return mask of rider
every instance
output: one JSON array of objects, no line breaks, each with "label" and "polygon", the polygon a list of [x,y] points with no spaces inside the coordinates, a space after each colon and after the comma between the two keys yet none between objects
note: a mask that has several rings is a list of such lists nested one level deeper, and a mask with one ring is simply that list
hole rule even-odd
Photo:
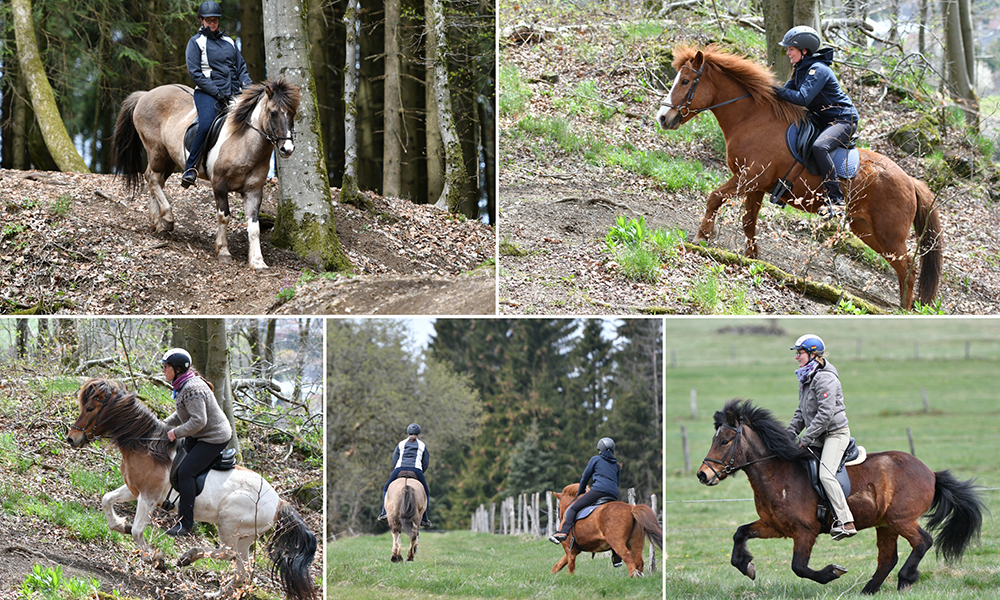
[{"label": "rider", "polygon": [[198,128],[186,162],[181,184],[186,188],[195,183],[198,176],[198,165],[209,130],[220,108],[228,103],[230,99],[252,83],[244,61],[235,42],[218,28],[222,13],[219,3],[209,0],[202,3],[198,10],[201,27],[198,33],[189,40],[186,50],[186,62],[188,72],[195,84],[194,101],[198,115]]},{"label": "rider", "polygon": [[430,496],[424,473],[429,464],[429,456],[425,442],[418,439],[421,429],[417,423],[411,423],[407,428],[408,437],[400,442],[395,448],[392,459],[393,463],[393,470],[383,488],[382,497],[382,508],[377,520],[383,520],[387,518],[385,506],[385,496],[390,483],[396,479],[401,471],[412,471],[423,486],[427,500],[426,510],[423,514],[420,526],[426,528],[431,526],[428,517]]},{"label": "rider", "polygon": [[179,499],[178,505],[179,521],[165,533],[172,536],[188,535],[194,525],[194,508],[196,492],[195,478],[200,472],[204,471],[228,444],[232,436],[232,430],[228,419],[215,398],[212,386],[193,368],[190,354],[185,349],[173,348],[164,354],[161,360],[164,379],[172,384],[176,411],[164,420],[167,425],[173,427],[167,433],[170,443],[185,437],[188,453],[177,471]]},{"label": "rider", "polygon": [[788,427],[789,433],[794,437],[804,430],[798,444],[804,448],[814,445],[822,445],[822,452],[820,458],[819,478],[835,513],[836,520],[830,532],[835,540],[855,535],[857,531],[854,524],[854,519],[835,475],[850,440],[850,432],[846,415],[842,389],[836,368],[824,358],[825,345],[821,338],[813,334],[807,334],[798,338],[792,348],[799,366],[795,372],[799,380],[799,404]]},{"label": "rider", "polygon": [[845,211],[845,201],[831,153],[839,146],[847,147],[852,136],[857,130],[859,115],[851,101],[843,91],[830,66],[833,61],[833,48],[820,48],[820,37],[813,28],[806,26],[796,26],[788,31],[780,43],[793,66],[792,76],[783,87],[775,87],[776,95],[783,100],[806,108],[822,132],[812,147],[813,154],[825,180],[827,203],[819,209],[820,214],[826,218]]},{"label": "rider", "polygon": [[[611,497],[614,501],[618,499],[621,466],[614,455],[615,445],[614,441],[608,436],[600,439],[597,445],[600,454],[591,458],[581,478],[576,498],[566,509],[560,530],[552,535],[548,540],[556,544],[561,544],[567,537],[576,520],[577,514],[583,509],[594,504],[603,497]],[[588,491],[583,492],[592,479],[594,483]]]}]

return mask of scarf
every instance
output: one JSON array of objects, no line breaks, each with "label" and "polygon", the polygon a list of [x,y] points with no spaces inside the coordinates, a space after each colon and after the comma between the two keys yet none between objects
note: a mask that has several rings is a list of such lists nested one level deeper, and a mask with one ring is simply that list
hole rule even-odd
[{"label": "scarf", "polygon": [[806,384],[813,374],[814,372],[819,366],[818,362],[814,359],[804,366],[795,370],[795,372],[801,384]]},{"label": "scarf", "polygon": [[194,371],[189,370],[176,377],[175,378],[172,383],[173,390],[172,397],[175,398],[178,392],[188,380],[194,376]]}]

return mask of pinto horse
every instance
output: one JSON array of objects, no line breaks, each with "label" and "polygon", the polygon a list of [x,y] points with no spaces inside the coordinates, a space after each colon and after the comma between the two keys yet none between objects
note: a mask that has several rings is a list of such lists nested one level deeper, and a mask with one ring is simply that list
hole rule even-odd
[{"label": "pinto horse", "polygon": [[[265,479],[251,470],[239,466],[229,471],[210,471],[203,490],[195,500],[194,516],[197,521],[216,523],[222,547],[216,549],[192,548],[180,557],[177,566],[185,566],[205,557],[235,561],[236,578],[220,591],[220,597],[232,597],[248,581],[249,549],[262,534],[274,529],[266,551],[272,562],[272,577],[279,583],[290,600],[312,600],[319,597],[319,592],[308,572],[317,548],[316,538],[293,507],[281,498]],[[102,379],[90,379],[78,391],[80,415],[72,425],[67,440],[73,448],[78,448],[99,437],[107,437],[114,441],[121,454],[120,469],[125,485],[104,495],[101,504],[111,530],[131,535],[144,560],[163,570],[165,566],[162,551],[152,552],[144,537],[145,528],[150,523],[152,510],[166,500],[171,488],[169,480],[176,443],[169,442],[167,436],[168,427],[132,394],[115,382]],[[114,504],[138,500],[134,521],[131,527],[115,512]]]},{"label": "pinto horse", "polygon": [[[844,568],[831,564],[817,571],[809,567],[810,554],[818,535],[830,532],[833,515],[821,523],[817,518],[818,495],[810,484],[803,460],[810,456],[807,450],[800,449],[785,427],[767,410],[756,407],[750,401],[730,400],[714,417],[716,432],[710,449],[697,473],[700,482],[711,487],[740,469],[746,473],[752,487],[759,520],[739,527],[735,532],[731,564],[752,580],[756,574],[753,559],[746,546],[747,539],[789,537],[794,539],[792,569],[797,576],[825,584],[847,573]],[[918,564],[932,545],[949,561],[959,560],[970,542],[979,536],[984,506],[971,481],[960,482],[947,471],[933,472],[914,456],[896,451],[869,454],[862,464],[847,467],[852,493],[847,499],[857,530],[876,527],[878,555],[877,569],[861,593],[874,595],[897,563],[897,540],[901,535],[913,548],[898,575],[898,589],[903,590],[914,584],[919,578]],[[918,519],[929,512],[928,529],[938,530],[937,540],[918,525]]]},{"label": "pinto horse", "polygon": [[402,531],[410,538],[410,546],[406,561],[413,561],[417,549],[420,522],[427,505],[427,499],[424,492],[423,486],[415,476],[407,476],[408,471],[401,471],[397,479],[392,481],[386,491],[385,506],[389,524],[393,538],[391,561],[398,562],[402,561],[400,540]]},{"label": "pinto horse", "polygon": [[[594,553],[612,550],[622,558],[628,569],[629,576],[644,577],[643,563],[644,537],[657,547],[662,548],[662,530],[651,508],[643,504],[633,506],[625,502],[613,501],[598,506],[586,519],[578,519],[571,530],[571,535],[561,543],[565,553],[552,569],[553,575],[567,565],[570,574],[574,573],[576,556],[582,552]],[[579,483],[574,483],[565,487],[562,492],[556,495],[559,500],[559,516],[561,521],[567,508],[576,499]]]},{"label": "pinto horse", "polygon": [[[224,108],[228,115],[217,142],[207,153],[199,171],[199,178],[210,180],[215,199],[218,227],[214,249],[221,262],[231,261],[227,239],[227,227],[231,217],[228,192],[240,192],[243,198],[249,242],[249,264],[256,269],[266,268],[260,248],[258,215],[274,146],[284,159],[293,153],[294,119],[300,103],[300,88],[282,79],[248,86],[238,98]],[[150,191],[149,214],[153,230],[158,233],[173,231],[174,219],[172,208],[162,189],[167,179],[178,167],[183,167],[189,153],[184,146],[185,133],[196,117],[192,89],[182,85],[164,85],[149,91],[134,92],[122,103],[114,131],[112,151],[114,172],[125,177],[126,187],[133,196],[141,189],[141,149],[145,148],[147,155],[145,177]]]},{"label": "pinto horse", "polygon": [[[796,167],[796,161],[788,149],[785,139],[786,129],[805,115],[802,108],[780,100],[772,88],[778,84],[771,72],[761,65],[711,47],[700,50],[689,47],[675,48],[673,66],[678,71],[667,100],[659,109],[656,119],[664,129],[676,129],[702,112],[712,110],[726,140],[726,162],[733,176],[710,194],[695,240],[708,240],[712,235],[717,212],[727,199],[740,195],[745,196],[742,224],[746,238],[745,255],[755,259],[758,254],[756,230],[758,216],[764,195]],[[917,300],[929,304],[936,294],[942,268],[942,237],[940,221],[932,193],[924,183],[908,175],[888,157],[860,148],[860,165],[853,180],[841,180],[847,203],[847,216],[852,231],[865,243],[887,260],[897,275],[902,307],[909,310],[913,303],[915,261],[908,252],[907,241],[911,226],[915,227],[921,260]],[[790,203],[802,210],[815,213],[823,204],[823,178],[801,169],[792,186]]]}]

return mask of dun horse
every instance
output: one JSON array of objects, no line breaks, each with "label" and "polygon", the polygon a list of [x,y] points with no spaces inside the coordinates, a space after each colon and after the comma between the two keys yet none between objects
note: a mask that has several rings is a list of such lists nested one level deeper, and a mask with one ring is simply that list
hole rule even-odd
[{"label": "dun horse", "polygon": [[[712,235],[717,212],[725,201],[740,194],[745,196],[742,224],[746,238],[746,256],[756,258],[758,254],[756,230],[758,216],[764,196],[782,177],[787,177],[796,163],[786,144],[786,129],[805,115],[803,109],[778,99],[772,88],[778,83],[766,68],[746,59],[710,47],[700,50],[688,47],[675,48],[673,65],[678,72],[668,98],[658,111],[657,120],[664,129],[676,129],[707,109],[714,113],[726,141],[726,162],[733,176],[710,194],[695,240],[708,240]],[[915,227],[919,252],[922,256],[917,299],[924,304],[931,302],[936,294],[942,267],[942,238],[940,222],[932,194],[924,183],[908,175],[888,157],[860,148],[860,164],[854,179],[840,181],[847,200],[847,214],[851,230],[863,241],[887,260],[897,275],[902,307],[912,308],[915,264],[906,247],[911,227]],[[822,205],[822,177],[803,171],[792,183],[790,203],[807,212],[817,212]]]},{"label": "dun horse", "polygon": [[[216,549],[192,548],[179,558],[177,566],[185,566],[205,557],[235,561],[236,577],[219,593],[223,597],[234,595],[249,579],[249,549],[260,536],[274,529],[266,551],[272,562],[272,574],[290,600],[313,600],[319,596],[309,572],[317,546],[316,539],[297,512],[256,472],[240,467],[227,471],[210,471],[202,492],[196,497],[194,517],[197,521],[216,523],[222,547]],[[151,550],[144,537],[144,530],[151,520],[151,511],[166,499],[171,488],[169,477],[176,444],[167,440],[168,427],[138,400],[135,393],[128,392],[115,382],[101,379],[90,379],[78,392],[79,414],[68,435],[70,445],[77,448],[98,437],[112,438],[121,453],[120,469],[125,485],[102,496],[102,506],[110,529],[131,535],[145,560],[165,570],[163,552]],[[114,504],[138,500],[134,521],[130,528],[125,518],[116,514]]]},{"label": "dun horse", "polygon": [[[282,79],[249,86],[227,109],[228,115],[215,145],[207,152],[198,177],[210,181],[216,203],[218,227],[214,249],[221,262],[231,261],[227,239],[227,227],[231,217],[228,192],[242,193],[249,241],[248,263],[256,269],[266,268],[260,248],[258,215],[273,148],[285,159],[293,153],[294,120],[300,101],[300,88]],[[144,146],[148,155],[145,176],[150,192],[149,213],[152,227],[156,233],[173,231],[174,215],[163,188],[167,179],[178,166],[183,166],[189,153],[184,146],[185,132],[196,117],[192,89],[182,85],[165,85],[149,91],[134,92],[122,104],[115,127],[112,152],[115,173],[125,176],[126,187],[134,197],[141,187],[141,151]]]},{"label": "dun horse", "polygon": [[[740,469],[745,472],[753,490],[759,520],[741,526],[736,530],[730,563],[752,580],[756,574],[753,558],[746,546],[747,539],[791,537],[794,541],[791,570],[797,575],[824,584],[846,573],[844,568],[831,564],[817,571],[809,567],[811,551],[818,535],[831,531],[832,515],[823,523],[817,519],[818,496],[812,487],[802,462],[810,454],[799,448],[785,428],[769,411],[756,407],[749,401],[731,400],[714,417],[716,432],[710,449],[696,475],[701,483],[712,486]],[[878,555],[877,569],[861,593],[875,594],[897,563],[897,540],[901,535],[913,548],[898,575],[898,589],[903,590],[914,584],[919,578],[918,565],[933,543],[948,561],[960,559],[969,543],[979,535],[984,506],[971,482],[960,482],[947,471],[933,472],[915,457],[902,452],[890,451],[870,454],[862,464],[847,467],[852,493],[847,499],[857,530],[876,527]],[[938,531],[936,540],[918,524],[918,519],[929,512],[928,528]]]},{"label": "dun horse", "polygon": [[427,501],[422,484],[413,476],[407,476],[407,471],[402,471],[397,478],[389,486],[386,492],[385,506],[389,524],[393,538],[391,561],[396,563],[402,561],[400,540],[402,531],[410,538],[410,546],[406,561],[413,561],[417,549],[420,522],[427,505]]},{"label": "dun horse", "polygon": [[[567,565],[569,573],[574,573],[576,556],[582,552],[596,553],[612,550],[623,560],[628,569],[629,576],[644,577],[643,549],[646,536],[657,547],[662,548],[662,530],[651,508],[643,504],[633,506],[624,502],[614,501],[600,505],[586,518],[577,520],[572,529],[571,534],[562,544],[565,554],[552,569],[553,575]],[[579,483],[567,485],[557,496],[559,500],[559,515],[562,520],[567,508],[576,499]]]}]

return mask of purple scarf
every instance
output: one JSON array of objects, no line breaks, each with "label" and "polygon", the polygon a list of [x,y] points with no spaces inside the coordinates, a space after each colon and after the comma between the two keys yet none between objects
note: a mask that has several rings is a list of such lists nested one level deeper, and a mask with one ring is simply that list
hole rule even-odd
[{"label": "purple scarf", "polygon": [[186,382],[188,380],[194,376],[194,372],[189,370],[176,377],[175,378],[172,383],[173,391],[173,396],[176,397],[177,392],[181,389]]},{"label": "purple scarf", "polygon": [[806,384],[807,382],[819,365],[815,359],[809,362],[804,366],[795,370],[795,372],[801,384]]}]

